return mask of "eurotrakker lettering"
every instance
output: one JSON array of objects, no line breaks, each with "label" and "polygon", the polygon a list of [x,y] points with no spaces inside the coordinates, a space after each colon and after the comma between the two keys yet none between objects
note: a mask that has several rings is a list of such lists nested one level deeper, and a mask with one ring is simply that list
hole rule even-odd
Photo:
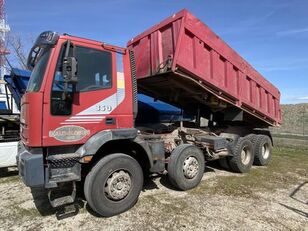
[{"label": "eurotrakker lettering", "polygon": [[78,141],[82,139],[86,136],[90,134],[90,131],[80,126],[70,125],[66,125],[68,126],[63,126],[56,129],[52,131],[49,131],[49,137],[52,137],[59,141],[66,142]]}]

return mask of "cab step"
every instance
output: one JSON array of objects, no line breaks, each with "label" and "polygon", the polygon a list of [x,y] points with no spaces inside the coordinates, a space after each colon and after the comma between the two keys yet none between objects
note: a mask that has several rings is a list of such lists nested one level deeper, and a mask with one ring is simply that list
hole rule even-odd
[{"label": "cab step", "polygon": [[60,210],[56,212],[56,216],[58,220],[60,220],[77,215],[79,211],[79,206],[76,204],[69,204],[71,205],[62,206]]},{"label": "cab step", "polygon": [[58,207],[74,203],[75,202],[76,194],[76,184],[74,180],[72,183],[71,190],[71,194],[69,195],[63,196],[64,193],[68,191],[68,189],[67,187],[51,189],[48,192],[48,198],[50,202],[51,206],[55,208]]}]

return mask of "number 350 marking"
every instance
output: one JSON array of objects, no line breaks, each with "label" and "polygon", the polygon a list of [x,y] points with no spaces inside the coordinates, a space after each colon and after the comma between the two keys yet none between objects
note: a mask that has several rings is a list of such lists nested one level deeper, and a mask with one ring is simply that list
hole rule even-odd
[{"label": "number 350 marking", "polygon": [[97,111],[104,112],[109,112],[113,109],[112,108],[111,106],[103,105],[97,105],[96,108]]}]

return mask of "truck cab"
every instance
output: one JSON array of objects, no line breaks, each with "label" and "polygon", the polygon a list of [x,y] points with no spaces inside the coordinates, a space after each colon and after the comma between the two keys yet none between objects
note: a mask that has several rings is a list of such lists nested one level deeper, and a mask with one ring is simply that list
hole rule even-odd
[{"label": "truck cab", "polygon": [[[126,49],[118,48],[94,41],[66,35],[60,36],[51,32],[44,32],[39,37],[29,57],[29,68],[33,68],[31,77],[25,94],[21,102],[22,111],[21,116],[21,137],[24,144],[30,147],[50,147],[54,146],[81,145],[98,131],[125,128],[133,128],[133,100],[132,83],[129,54]],[[67,75],[63,70],[64,65],[66,69],[78,67],[78,77],[74,81],[66,79]],[[67,67],[67,60],[72,57],[79,62]],[[77,70],[72,74],[77,75]]]},{"label": "truck cab", "polygon": [[[53,32],[48,31],[40,34],[29,54],[28,67],[32,72],[27,89],[21,100],[21,140],[17,160],[20,174],[25,184],[30,187],[43,187],[50,190],[49,198],[53,189],[58,188],[67,183],[72,183],[72,194],[63,198],[51,200],[51,204],[56,207],[74,201],[76,188],[75,182],[84,180],[90,169],[104,157],[113,153],[122,154],[114,160],[127,161],[138,175],[132,177],[122,168],[108,176],[111,181],[104,185],[109,188],[106,193],[108,199],[113,203],[125,197],[131,184],[136,184],[138,190],[128,198],[130,204],[136,200],[136,192],[139,196],[142,185],[143,175],[142,171],[160,172],[164,170],[164,153],[163,142],[155,137],[149,143],[137,136],[138,132],[134,125],[136,114],[137,99],[136,82],[134,70],[131,66],[134,61],[133,54],[126,49],[91,40],[68,35],[59,35]],[[119,206],[119,208],[106,212],[96,209],[100,213],[106,215],[117,213],[126,210],[125,206]],[[114,194],[110,191],[118,189]],[[113,184],[113,188],[108,184]],[[91,197],[90,193],[86,194]]]}]

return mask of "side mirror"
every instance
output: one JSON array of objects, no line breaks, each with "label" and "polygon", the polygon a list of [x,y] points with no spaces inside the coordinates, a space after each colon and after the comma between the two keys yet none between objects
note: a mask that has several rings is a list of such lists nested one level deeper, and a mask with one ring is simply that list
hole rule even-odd
[{"label": "side mirror", "polygon": [[75,84],[78,82],[77,73],[77,61],[75,57],[74,56],[74,46],[69,39],[66,44],[65,54],[63,59],[62,68],[62,72],[63,78],[65,83],[70,83]]},{"label": "side mirror", "polygon": [[73,84],[78,82],[77,73],[77,61],[75,57],[69,57],[65,56],[63,60],[63,66],[62,64],[63,69],[62,69],[64,81],[67,83],[73,83]]}]

